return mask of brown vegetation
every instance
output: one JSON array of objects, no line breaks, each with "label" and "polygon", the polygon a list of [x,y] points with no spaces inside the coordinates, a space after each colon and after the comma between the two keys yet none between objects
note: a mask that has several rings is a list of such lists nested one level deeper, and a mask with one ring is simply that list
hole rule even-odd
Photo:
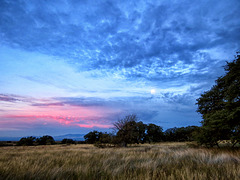
[{"label": "brown vegetation", "polygon": [[236,150],[227,150],[191,148],[185,143],[161,143],[157,144],[148,144],[133,146],[126,148],[108,148],[100,149],[91,145],[60,145],[8,147],[0,147],[0,179],[85,179],[125,179],[134,179],[138,180],[145,179],[221,179],[240,179],[240,152]]}]

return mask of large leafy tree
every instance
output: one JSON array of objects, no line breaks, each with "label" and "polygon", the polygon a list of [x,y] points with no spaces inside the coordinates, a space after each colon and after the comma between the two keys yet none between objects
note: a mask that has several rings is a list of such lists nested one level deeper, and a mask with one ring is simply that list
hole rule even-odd
[{"label": "large leafy tree", "polygon": [[162,127],[158,126],[154,124],[148,124],[147,129],[147,140],[150,142],[158,142],[163,141],[164,135]]},{"label": "large leafy tree", "polygon": [[89,133],[84,136],[86,143],[93,144],[99,141],[102,134],[102,132],[99,132],[94,130],[94,131],[89,132]]},{"label": "large leafy tree", "polygon": [[116,136],[118,143],[122,144],[121,145],[126,147],[128,145],[126,144],[137,143],[142,143],[145,141],[145,137],[146,125],[141,122],[137,122],[137,116],[134,114],[130,115],[128,115],[124,117],[125,118],[119,120],[115,123],[113,124],[115,129],[117,132]]},{"label": "large leafy tree", "polygon": [[217,145],[217,141],[223,139],[231,139],[234,145],[240,141],[240,79],[240,55],[237,53],[236,59],[232,62],[227,62],[227,65],[225,67],[226,74],[220,77],[216,80],[216,84],[208,91],[203,93],[197,101],[198,107],[197,112],[201,113],[203,118],[202,124],[202,128],[197,138],[201,144],[209,144],[210,146]]},{"label": "large leafy tree", "polygon": [[139,123],[138,121],[136,125],[137,139],[137,143],[142,143],[142,144],[146,142],[146,133],[147,125],[145,124],[141,121]]},{"label": "large leafy tree", "polygon": [[36,139],[36,142],[40,145],[50,145],[55,144],[55,141],[53,137],[48,135],[43,136],[41,137]]},{"label": "large leafy tree", "polygon": [[20,139],[17,143],[17,145],[22,146],[33,146],[36,139],[35,137],[31,136],[29,137],[24,137]]}]

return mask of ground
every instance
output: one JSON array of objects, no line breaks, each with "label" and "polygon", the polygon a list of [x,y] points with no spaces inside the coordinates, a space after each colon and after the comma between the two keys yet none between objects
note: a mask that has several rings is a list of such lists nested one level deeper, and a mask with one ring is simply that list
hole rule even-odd
[{"label": "ground", "polygon": [[85,180],[90,179],[134,179],[138,180],[157,179],[222,179],[240,179],[240,154],[239,150],[222,150],[216,149],[194,148],[185,143],[161,143],[155,144],[133,145],[126,148],[105,148],[101,149],[91,145],[58,145],[19,147],[15,146],[5,147],[0,147],[0,179],[81,179]]}]

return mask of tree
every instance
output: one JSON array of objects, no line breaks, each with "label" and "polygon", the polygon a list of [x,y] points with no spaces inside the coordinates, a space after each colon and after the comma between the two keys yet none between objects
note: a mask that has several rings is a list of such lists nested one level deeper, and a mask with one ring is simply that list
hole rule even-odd
[{"label": "tree", "polygon": [[93,144],[99,141],[100,139],[100,135],[101,137],[102,132],[100,132],[93,130],[95,131],[92,131],[85,135],[84,138],[86,142],[86,143]]},{"label": "tree", "polygon": [[51,145],[55,144],[55,141],[53,137],[48,135],[44,135],[46,136],[43,136],[37,139],[36,142],[40,145]]},{"label": "tree", "polygon": [[115,123],[113,124],[116,130],[118,131],[116,137],[120,144],[125,147],[127,146],[127,144],[133,143],[137,143],[140,138],[141,140],[141,137],[139,137],[139,132],[141,132],[140,128],[137,127],[137,116],[133,114],[131,115],[124,116],[126,117],[124,118],[119,120]]},{"label": "tree", "polygon": [[176,133],[177,129],[175,126],[174,128],[170,128],[168,129],[164,132],[165,140],[166,141],[177,141]]},{"label": "tree", "polygon": [[137,142],[136,140],[137,144],[142,143],[142,144],[146,142],[146,135],[147,125],[145,124],[141,121],[139,122],[137,122],[136,126],[137,138]]},{"label": "tree", "polygon": [[164,136],[162,127],[158,126],[154,124],[148,124],[147,129],[147,138],[148,142],[158,142],[163,141],[163,136]]},{"label": "tree", "polygon": [[106,132],[102,133],[101,133],[99,137],[99,143],[106,144],[108,144],[112,142],[112,134],[110,134]]},{"label": "tree", "polygon": [[196,126],[186,126],[188,127],[184,127],[176,128],[176,132],[175,132],[176,134],[175,135],[176,141],[193,141],[194,139],[193,135],[195,131],[198,127]]},{"label": "tree", "polygon": [[223,139],[231,139],[234,147],[235,144],[240,142],[240,135],[239,131],[240,123],[239,118],[240,120],[240,55],[237,53],[236,59],[232,62],[227,62],[227,65],[225,67],[226,74],[220,77],[216,80],[216,84],[208,91],[203,93],[197,100],[198,107],[197,112],[201,113],[203,119],[202,124],[202,128],[198,138],[199,142],[203,144],[218,145],[216,141]]},{"label": "tree", "polygon": [[17,143],[18,146],[33,146],[36,139],[35,137],[31,136],[29,137],[24,137],[20,139]]}]

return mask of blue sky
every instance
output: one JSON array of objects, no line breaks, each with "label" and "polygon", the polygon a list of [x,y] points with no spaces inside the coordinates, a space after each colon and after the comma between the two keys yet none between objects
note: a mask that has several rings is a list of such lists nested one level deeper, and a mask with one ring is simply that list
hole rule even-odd
[{"label": "blue sky", "polygon": [[146,123],[154,123],[161,126],[165,129],[177,126],[200,125],[201,117],[196,111],[197,107],[195,103],[200,94],[211,88],[216,78],[224,74],[224,62],[233,60],[236,53],[240,48],[240,1],[236,0],[182,1],[170,0],[153,1],[149,0],[141,1],[99,1],[53,0],[49,1],[37,0],[33,1],[9,0],[0,0],[0,136],[15,136],[42,135],[46,134],[55,135],[70,133],[86,133],[94,129],[106,131],[110,128],[114,122],[128,114],[136,113],[140,120]]}]

